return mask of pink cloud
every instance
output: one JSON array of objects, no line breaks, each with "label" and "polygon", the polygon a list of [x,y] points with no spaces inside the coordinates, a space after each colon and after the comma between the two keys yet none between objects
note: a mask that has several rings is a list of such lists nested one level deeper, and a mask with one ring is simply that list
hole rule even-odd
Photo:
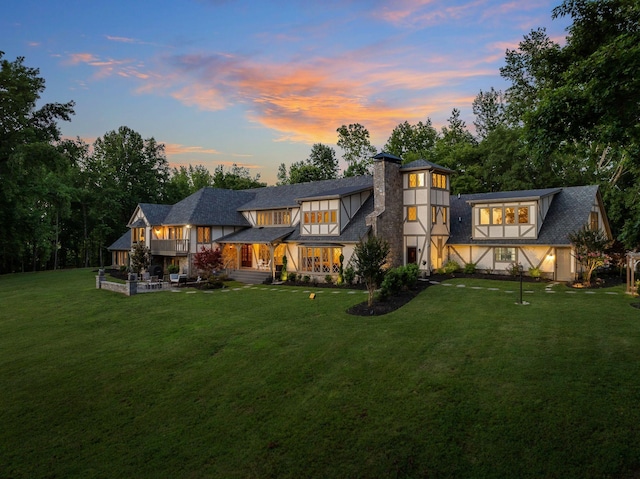
[{"label": "pink cloud", "polygon": [[[169,58],[168,63],[171,69],[166,75],[154,75],[160,80],[146,83],[139,92],[166,94],[188,106],[214,111],[242,104],[251,121],[278,132],[277,141],[286,141],[310,143],[319,141],[333,143],[336,139],[336,128],[342,124],[357,122],[364,124],[373,135],[386,135],[400,122],[425,120],[435,109],[432,105],[442,106],[441,97],[435,98],[428,90],[449,86],[454,78],[458,82],[470,78],[495,75],[495,68],[483,67],[481,59],[467,65],[459,61],[454,68],[441,65],[439,70],[423,71],[394,65],[372,59],[376,55],[372,52],[351,52],[341,57],[308,59],[306,63],[264,63],[229,55],[188,55]],[[410,93],[413,99],[405,101],[395,100],[391,103],[385,99],[388,91]],[[444,58],[435,58],[434,63],[444,63]]]},{"label": "pink cloud", "polygon": [[199,146],[186,146],[181,144],[169,143],[165,143],[165,153],[168,155],[195,154],[218,155],[222,153],[214,149],[210,149]]}]

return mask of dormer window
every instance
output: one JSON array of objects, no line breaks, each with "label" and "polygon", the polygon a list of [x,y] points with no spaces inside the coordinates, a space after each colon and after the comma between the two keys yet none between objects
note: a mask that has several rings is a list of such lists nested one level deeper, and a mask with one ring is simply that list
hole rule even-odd
[{"label": "dormer window", "polygon": [[529,224],[529,206],[522,206],[518,207],[486,207],[480,208],[479,223],[481,225],[523,224]]}]

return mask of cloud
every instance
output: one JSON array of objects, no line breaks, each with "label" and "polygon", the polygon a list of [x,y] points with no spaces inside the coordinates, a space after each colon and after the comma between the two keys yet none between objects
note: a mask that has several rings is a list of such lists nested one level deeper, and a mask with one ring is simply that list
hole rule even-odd
[{"label": "cloud", "polygon": [[[446,101],[453,101],[441,93],[435,94],[434,90],[471,78],[495,75],[495,68],[484,67],[479,59],[467,64],[458,59],[456,65],[450,58],[448,66],[443,58],[434,57],[431,62],[439,68],[420,70],[424,65],[415,68],[399,67],[394,63],[380,60],[379,50],[351,52],[341,56],[310,58],[303,63],[291,62],[268,62],[227,54],[173,56],[165,59],[169,72],[165,75],[156,75],[159,81],[145,84],[139,91],[147,93],[161,93],[172,97],[186,105],[206,110],[216,111],[240,105],[246,110],[249,120],[277,132],[276,141],[313,143],[318,141],[332,143],[336,140],[336,128],[343,124],[358,122],[366,126],[373,136],[387,135],[392,128],[402,121],[416,122],[425,119]],[[423,59],[423,64],[429,64],[429,59]]]},{"label": "cloud", "polygon": [[165,153],[168,155],[196,154],[215,155],[220,155],[221,153],[214,149],[210,149],[199,146],[186,146],[181,144],[169,143],[165,143]]},{"label": "cloud", "polygon": [[82,53],[74,53],[68,54],[64,64],[74,66],[84,64],[95,68],[94,79],[103,79],[114,75],[127,78],[134,77],[143,80],[148,80],[152,75],[141,70],[144,66],[132,59],[126,59],[118,60],[109,58],[103,59],[91,53],[84,52]]},{"label": "cloud", "polygon": [[404,0],[393,2],[393,6],[385,6],[380,10],[374,11],[372,15],[377,18],[398,27],[409,28],[421,28],[451,21],[457,21],[464,18],[477,17],[488,0],[478,0],[464,3],[461,5],[451,5],[446,2],[434,0]]},{"label": "cloud", "polygon": [[111,41],[126,43],[138,43],[138,40],[132,38],[115,36],[105,35],[106,38]]}]

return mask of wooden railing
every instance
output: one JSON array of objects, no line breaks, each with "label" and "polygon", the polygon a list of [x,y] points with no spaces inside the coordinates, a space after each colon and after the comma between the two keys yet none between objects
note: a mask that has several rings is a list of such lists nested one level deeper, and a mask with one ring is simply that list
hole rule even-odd
[{"label": "wooden railing", "polygon": [[189,239],[173,239],[171,240],[151,240],[150,249],[152,255],[173,256],[186,256],[189,251]]}]

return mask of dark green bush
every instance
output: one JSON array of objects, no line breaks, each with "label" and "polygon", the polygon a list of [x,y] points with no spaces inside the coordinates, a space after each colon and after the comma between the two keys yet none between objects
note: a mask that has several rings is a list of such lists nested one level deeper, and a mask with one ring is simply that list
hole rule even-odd
[{"label": "dark green bush", "polygon": [[334,280],[332,275],[328,274],[326,275],[325,276],[325,282],[328,284],[333,284]]},{"label": "dark green bush", "polygon": [[351,266],[346,266],[348,267],[344,269],[344,280],[348,285],[352,285],[354,282],[356,274],[354,268]]},{"label": "dark green bush", "polygon": [[443,267],[443,270],[445,274],[451,274],[457,272],[461,269],[459,263],[454,260],[448,260]]},{"label": "dark green bush", "polygon": [[288,274],[287,281],[294,282],[296,282],[297,278],[297,274],[292,272],[289,272]]},{"label": "dark green bush", "polygon": [[466,263],[464,267],[464,273],[469,274],[474,274],[476,271],[476,263]]},{"label": "dark green bush", "polygon": [[381,284],[380,297],[384,299],[391,295],[396,294],[402,290],[406,290],[415,286],[417,282],[419,274],[419,267],[415,264],[408,264],[408,265],[395,268],[387,271]]}]

